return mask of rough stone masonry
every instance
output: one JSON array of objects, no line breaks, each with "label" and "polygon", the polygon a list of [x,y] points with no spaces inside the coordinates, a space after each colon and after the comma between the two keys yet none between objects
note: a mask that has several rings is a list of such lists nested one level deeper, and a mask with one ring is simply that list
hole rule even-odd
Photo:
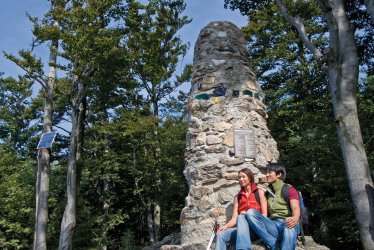
[{"label": "rough stone masonry", "polygon": [[[262,176],[267,163],[278,159],[279,155],[276,143],[271,136],[266,124],[266,107],[262,102],[263,94],[252,68],[242,32],[233,24],[229,22],[212,22],[201,30],[195,46],[193,66],[192,84],[190,92],[188,105],[189,119],[185,156],[186,164],[184,173],[189,185],[189,193],[185,201],[185,206],[181,213],[181,241],[182,245],[198,247],[200,245],[206,246],[209,240],[213,223],[216,219],[222,226],[231,217],[233,197],[239,190],[237,178],[237,172],[243,168],[248,168],[255,174],[256,178]],[[236,129],[251,129],[254,133],[255,149],[255,155],[249,158],[235,156],[234,136]]]}]

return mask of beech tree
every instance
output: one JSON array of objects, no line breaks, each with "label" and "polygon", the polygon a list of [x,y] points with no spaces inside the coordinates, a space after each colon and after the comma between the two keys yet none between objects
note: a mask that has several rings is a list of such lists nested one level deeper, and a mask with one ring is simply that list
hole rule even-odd
[{"label": "beech tree", "polygon": [[[329,35],[327,48],[323,51],[313,43],[313,39],[309,37],[302,20],[296,10],[299,10],[295,6],[301,5],[304,1],[286,1],[276,0],[279,10],[286,19],[297,31],[300,39],[312,54],[317,62],[320,63],[326,67],[330,91],[334,112],[334,118],[349,184],[351,196],[355,207],[356,218],[359,226],[361,241],[363,245],[364,249],[373,249],[374,243],[374,220],[371,215],[373,200],[373,182],[371,175],[360,128],[357,109],[357,100],[356,100],[359,71],[359,66],[357,49],[354,36],[354,29],[348,17],[345,1],[339,0],[317,1],[327,26]],[[249,14],[249,11],[269,3],[263,1],[229,0],[225,0],[226,5],[230,4],[233,9],[237,8],[241,9],[243,13]]]},{"label": "beech tree", "polygon": [[[183,0],[152,0],[143,6],[140,1],[128,0],[127,3],[125,23],[127,32],[124,38],[124,48],[131,58],[131,68],[130,73],[139,85],[146,93],[146,99],[153,115],[156,126],[154,128],[155,138],[159,138],[157,134],[157,125],[159,121],[159,109],[161,100],[167,97],[172,93],[184,82],[188,79],[190,68],[187,66],[180,76],[175,76],[176,68],[180,60],[186,53],[188,48],[188,44],[184,44],[177,33],[184,25],[188,24],[191,20],[182,15],[186,5]],[[159,240],[159,234],[161,215],[159,200],[158,196],[161,186],[161,168],[159,143],[157,142],[151,152],[145,150],[145,154],[153,154],[153,165],[151,170],[154,175],[155,189],[143,197],[141,194],[140,198],[147,209],[147,218],[150,238],[150,242],[154,243]]]},{"label": "beech tree", "polygon": [[103,62],[116,53],[116,48],[121,38],[121,32],[117,29],[108,27],[110,23],[118,13],[122,5],[120,0],[112,0],[103,2],[87,0],[81,0],[79,1],[70,1],[66,4],[66,8],[59,10],[59,16],[61,16],[61,46],[63,51],[60,55],[67,60],[65,68],[71,85],[71,117],[72,125],[68,161],[67,184],[67,202],[61,224],[61,228],[59,244],[59,249],[72,249],[72,241],[76,220],[77,199],[83,156],[84,132],[87,108],[87,97],[91,86],[96,84],[93,78]]},{"label": "beech tree", "polygon": [[[35,37],[34,44],[42,43],[46,41],[50,41],[49,71],[47,76],[44,74],[43,65],[40,60],[36,59],[32,54],[32,51],[23,50],[19,52],[22,59],[19,59],[12,55],[4,53],[8,58],[14,62],[26,72],[27,77],[39,83],[44,91],[43,120],[43,124],[42,133],[47,133],[52,131],[53,94],[53,89],[56,82],[57,62],[59,25],[58,20],[52,11],[46,14],[43,21],[47,25],[39,25],[36,18],[29,18],[35,23],[33,33]],[[38,149],[38,155],[37,157],[38,163],[36,183],[36,200],[35,221],[34,242],[33,249],[47,249],[46,241],[47,237],[48,206],[49,184],[49,179],[51,152],[49,148]],[[62,4],[57,1],[51,1],[52,10]]]}]

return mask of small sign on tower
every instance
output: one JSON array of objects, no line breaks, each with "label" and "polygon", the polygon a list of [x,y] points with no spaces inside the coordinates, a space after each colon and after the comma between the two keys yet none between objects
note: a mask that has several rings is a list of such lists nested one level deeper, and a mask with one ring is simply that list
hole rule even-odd
[{"label": "small sign on tower", "polygon": [[37,147],[37,149],[51,148],[52,144],[54,141],[55,137],[57,133],[57,131],[52,131],[54,132],[43,133]]},{"label": "small sign on tower", "polygon": [[256,151],[255,134],[253,129],[237,129],[235,130],[234,131],[234,139],[235,157],[255,158],[256,156]]}]

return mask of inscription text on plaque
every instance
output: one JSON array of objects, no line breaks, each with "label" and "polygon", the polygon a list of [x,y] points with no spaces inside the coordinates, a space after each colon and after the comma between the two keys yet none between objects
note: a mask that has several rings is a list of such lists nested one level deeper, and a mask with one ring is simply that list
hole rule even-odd
[{"label": "inscription text on plaque", "polygon": [[256,156],[255,134],[253,129],[238,129],[234,130],[234,139],[235,157],[255,158]]}]

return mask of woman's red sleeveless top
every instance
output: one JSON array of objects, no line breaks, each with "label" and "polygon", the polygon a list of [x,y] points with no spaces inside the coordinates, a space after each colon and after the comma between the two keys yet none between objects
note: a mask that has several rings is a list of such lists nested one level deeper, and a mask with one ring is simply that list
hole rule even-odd
[{"label": "woman's red sleeveless top", "polygon": [[257,187],[257,185],[253,183],[251,186],[251,192],[248,197],[246,195],[244,190],[242,188],[239,192],[238,195],[238,199],[240,198],[238,206],[238,213],[239,215],[242,211],[246,211],[250,209],[250,208],[255,209],[260,212],[261,212],[261,207],[259,203],[258,201],[257,203],[255,192],[258,192]]}]

